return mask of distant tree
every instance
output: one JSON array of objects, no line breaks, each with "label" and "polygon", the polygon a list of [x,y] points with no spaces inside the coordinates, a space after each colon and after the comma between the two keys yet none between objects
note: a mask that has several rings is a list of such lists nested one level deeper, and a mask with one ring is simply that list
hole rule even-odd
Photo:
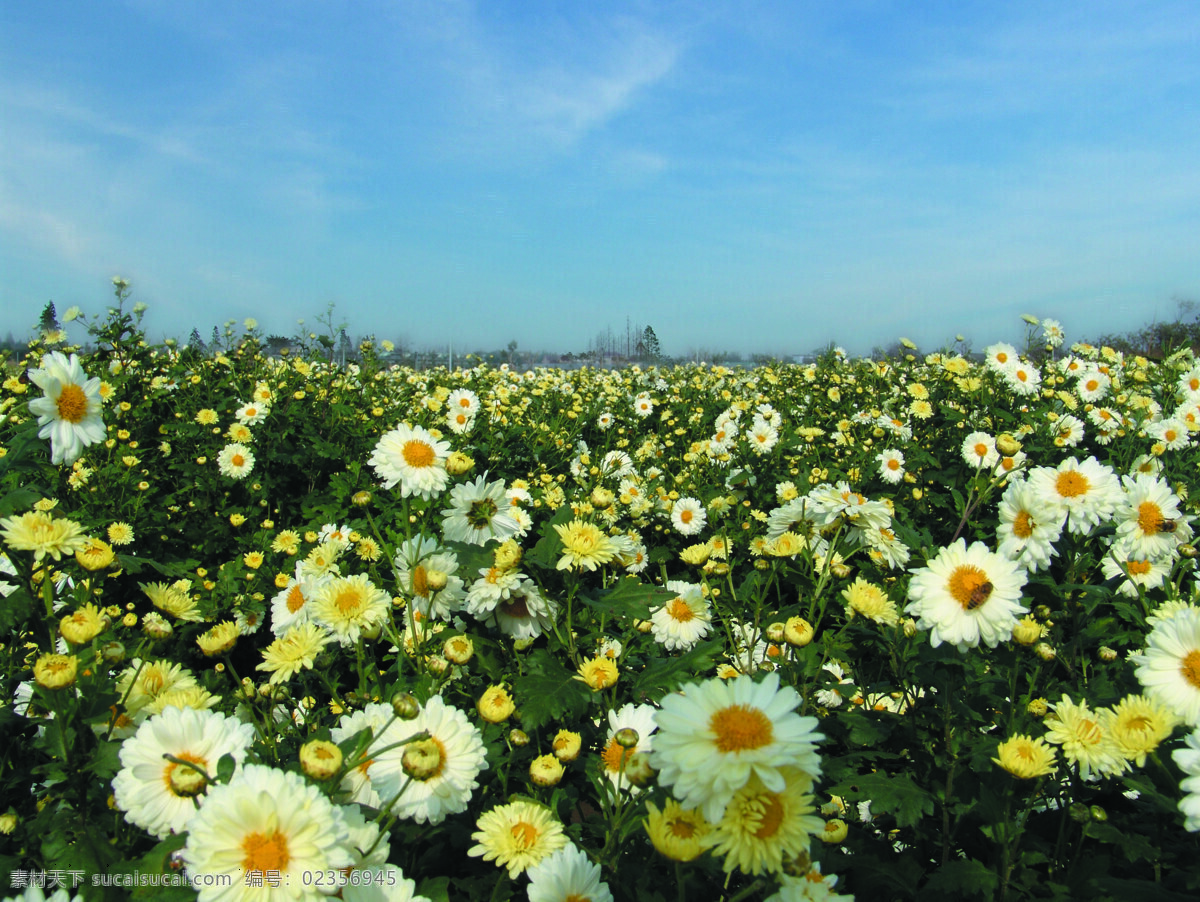
[{"label": "distant tree", "polygon": [[40,331],[44,334],[58,331],[60,327],[57,319],[55,307],[53,301],[48,301],[42,311],[39,323]]},{"label": "distant tree", "polygon": [[641,356],[652,362],[658,361],[662,356],[661,346],[658,338],[652,326],[647,325],[642,334],[641,343]]},{"label": "distant tree", "polygon": [[194,327],[191,332],[188,341],[188,345],[200,352],[204,352],[206,348],[197,328]]}]

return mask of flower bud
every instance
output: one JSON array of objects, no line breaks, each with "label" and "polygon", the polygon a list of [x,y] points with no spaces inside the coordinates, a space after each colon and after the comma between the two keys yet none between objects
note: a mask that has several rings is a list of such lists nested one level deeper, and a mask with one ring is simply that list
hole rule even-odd
[{"label": "flower bud", "polygon": [[791,645],[798,647],[806,646],[813,640],[814,634],[813,626],[805,619],[798,617],[792,617],[786,622],[784,632],[784,639]]},{"label": "flower bud", "polygon": [[613,737],[615,742],[624,749],[631,749],[636,747],[640,739],[638,732],[635,729],[628,727],[617,730]]},{"label": "flower bud", "polygon": [[472,640],[466,636],[456,636],[446,640],[443,649],[443,656],[454,664],[463,665],[467,664],[473,656],[474,648]]},{"label": "flower bud", "polygon": [[397,693],[391,697],[391,705],[394,713],[397,718],[403,720],[411,720],[417,717],[420,712],[420,706],[416,698],[412,695],[408,693]]},{"label": "flower bud", "polygon": [[1045,642],[1039,642],[1035,647],[1035,651],[1042,660],[1049,661],[1056,659],[1056,650],[1049,644]]},{"label": "flower bud", "polygon": [[436,775],[441,771],[443,763],[443,757],[440,745],[436,740],[430,739],[411,741],[405,746],[401,759],[402,767],[405,773],[413,779],[424,781]]},{"label": "flower bud", "polygon": [[634,752],[626,756],[624,766],[624,776],[635,786],[644,788],[652,783],[658,774],[651,765],[649,755],[644,752]]},{"label": "flower bud", "polygon": [[1116,650],[1107,646],[1102,646],[1098,651],[1098,655],[1102,661],[1111,662],[1117,659],[1118,655]]},{"label": "flower bud", "polygon": [[46,689],[56,689],[67,688],[75,683],[78,669],[78,660],[74,655],[44,654],[34,664],[34,675],[36,683]]},{"label": "flower bud", "polygon": [[312,740],[301,746],[299,755],[301,766],[305,774],[311,778],[319,781],[328,779],[336,774],[342,765],[343,757],[341,750],[334,743],[321,740]]},{"label": "flower bud", "polygon": [[562,763],[552,753],[535,758],[530,765],[530,778],[536,786],[547,787],[556,785],[561,781],[564,771]]},{"label": "flower bud", "polygon": [[518,728],[513,728],[509,734],[509,741],[513,746],[520,747],[527,746],[531,738],[524,731]]},{"label": "flower bud", "polygon": [[826,822],[823,830],[818,836],[824,843],[835,844],[840,843],[845,840],[848,834],[848,826],[846,822],[839,818],[833,818]]},{"label": "flower bud", "polygon": [[767,626],[765,633],[767,639],[772,642],[777,643],[784,641],[785,637],[786,627],[785,623],[781,622],[773,622]]},{"label": "flower bud", "polygon": [[563,729],[555,735],[552,745],[555,757],[562,762],[570,762],[576,760],[581,750],[581,734]]}]

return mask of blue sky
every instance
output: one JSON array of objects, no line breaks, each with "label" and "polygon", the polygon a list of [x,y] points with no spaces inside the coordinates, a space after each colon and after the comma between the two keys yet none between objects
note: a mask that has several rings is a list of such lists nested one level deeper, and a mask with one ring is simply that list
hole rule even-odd
[{"label": "blue sky", "polygon": [[1061,320],[1072,341],[1176,316],[1176,298],[1200,299],[1200,4],[1189,2],[724,2],[720,0],[586,3],[371,0],[146,0],[82,2],[0,3],[0,333],[28,334],[47,299],[95,315],[109,303],[112,276],[129,278],[156,338],[254,316],[268,333],[294,334],[298,317],[313,322],[333,302],[352,335],[370,332],[415,346],[584,350],[602,329],[652,324],[666,352],[803,353],[833,340],[857,354],[907,335],[929,350],[965,333],[977,346],[1023,336],[1022,312]]}]

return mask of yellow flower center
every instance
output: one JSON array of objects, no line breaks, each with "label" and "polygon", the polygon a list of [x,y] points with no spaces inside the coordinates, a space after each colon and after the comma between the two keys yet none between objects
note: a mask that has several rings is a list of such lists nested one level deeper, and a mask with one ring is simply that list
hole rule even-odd
[{"label": "yellow flower center", "polygon": [[524,821],[519,821],[510,828],[510,834],[519,849],[525,850],[532,848],[540,837],[540,833],[536,827]]},{"label": "yellow flower center", "polygon": [[404,444],[401,454],[406,463],[412,468],[426,468],[431,466],[435,459],[434,450],[427,442],[411,439]]},{"label": "yellow flower center", "polygon": [[354,587],[345,589],[338,594],[335,601],[335,605],[338,611],[344,615],[350,615],[356,613],[362,608],[364,600],[362,594]]},{"label": "yellow flower center", "polygon": [[1152,536],[1159,533],[1164,522],[1164,518],[1158,505],[1150,501],[1145,501],[1139,504],[1137,521],[1140,529],[1145,535]]},{"label": "yellow flower center", "polygon": [[716,735],[716,747],[724,753],[758,749],[773,742],[773,726],[769,718],[759,709],[750,706],[738,704],[724,708],[714,713],[710,720],[709,727]]},{"label": "yellow flower center", "polygon": [[759,827],[753,834],[757,839],[764,840],[769,838],[777,833],[782,822],[785,811],[776,794],[767,794],[758,798],[763,805]]},{"label": "yellow flower center", "polygon": [[667,612],[674,621],[681,622],[687,622],[694,619],[695,615],[691,609],[682,598],[677,597],[667,605]]},{"label": "yellow flower center", "polygon": [[888,469],[895,471],[900,469],[900,464],[898,460],[894,458],[889,458],[886,463]]},{"label": "yellow flower center", "polygon": [[1032,518],[1028,511],[1021,510],[1018,514],[1013,523],[1012,529],[1015,536],[1021,539],[1027,539],[1033,534],[1034,526]]},{"label": "yellow flower center", "polygon": [[622,747],[613,737],[608,743],[602,752],[601,757],[607,770],[615,773],[620,771],[622,764],[632,751]]},{"label": "yellow flower center", "polygon": [[1086,493],[1090,487],[1088,479],[1082,474],[1074,470],[1067,470],[1057,475],[1055,486],[1056,490],[1061,497],[1068,498],[1077,497]]},{"label": "yellow flower center", "polygon": [[688,509],[683,509],[680,513],[680,520],[685,524],[690,523],[693,518],[693,512]]},{"label": "yellow flower center", "polygon": [[269,836],[255,832],[244,837],[241,846],[244,856],[242,863],[243,869],[247,872],[257,872],[280,871],[285,868],[290,860],[287,837],[277,831],[273,831]]},{"label": "yellow flower center", "polygon": [[412,590],[414,595],[423,596],[428,595],[429,587],[426,569],[422,565],[418,565],[412,572]]},{"label": "yellow flower center", "polygon": [[239,453],[234,453],[231,458],[231,464],[235,467],[241,467],[245,464],[245,460],[244,456]]},{"label": "yellow flower center", "polygon": [[305,599],[298,583],[290,589],[286,598],[286,606],[289,612],[294,614],[302,608],[305,603]]},{"label": "yellow flower center", "polygon": [[1001,351],[997,353],[996,357],[996,361],[1001,364],[1007,363],[1009,358],[1006,352]]},{"label": "yellow flower center", "polygon": [[972,564],[958,566],[950,576],[947,589],[965,610],[973,610],[987,601],[993,588],[984,571]]},{"label": "yellow flower center", "polygon": [[988,453],[987,445],[981,442],[977,442],[973,448],[974,454],[981,459],[986,457]]},{"label": "yellow flower center", "polygon": [[1182,659],[1180,671],[1184,678],[1188,682],[1195,688],[1200,689],[1200,650],[1193,649]]},{"label": "yellow flower center", "polygon": [[64,386],[57,401],[57,409],[60,418],[72,423],[78,423],[83,420],[87,412],[87,398],[82,388],[74,383]]},{"label": "yellow flower center", "polygon": [[696,825],[682,818],[676,818],[669,821],[667,825],[667,830],[672,836],[682,839],[690,839],[697,833],[697,829]]},{"label": "yellow flower center", "polygon": [[1130,560],[1126,562],[1126,566],[1130,575],[1145,575],[1150,573],[1152,566],[1149,560]]}]

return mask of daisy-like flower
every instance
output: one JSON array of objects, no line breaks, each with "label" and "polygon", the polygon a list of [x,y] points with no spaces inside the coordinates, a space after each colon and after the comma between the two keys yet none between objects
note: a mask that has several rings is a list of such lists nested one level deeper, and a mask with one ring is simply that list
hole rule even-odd
[{"label": "daisy-like flower", "polygon": [[1034,366],[1018,361],[1008,370],[1002,374],[1006,383],[1015,394],[1022,396],[1030,396],[1035,395],[1040,391],[1041,379],[1040,373]]},{"label": "daisy-like flower", "polygon": [[1178,720],[1167,707],[1160,702],[1141,695],[1125,696],[1113,709],[1112,733],[1122,756],[1133,762],[1139,767],[1144,767],[1147,755],[1155,751],[1160,744],[1170,736],[1178,724]]},{"label": "daisy-like flower", "polygon": [[852,618],[857,614],[882,625],[893,626],[899,624],[899,610],[884,590],[858,576],[854,583],[841,593],[846,602],[847,617]]},{"label": "daisy-like flower", "polygon": [[778,672],[771,672],[759,684],[747,675],[726,681],[718,679],[684,685],[679,693],[665,697],[655,719],[659,726],[650,764],[660,771],[659,780],[686,806],[700,808],[709,822],[718,822],[735,793],[756,774],[768,790],[781,793],[787,784],[780,769],[796,766],[816,778],[821,772],[815,744],[825,737],[815,731],[817,720],[794,713],[801,699],[792,687],[780,687]]},{"label": "daisy-like flower", "polygon": [[468,850],[469,856],[495,862],[498,866],[507,868],[509,877],[513,879],[566,845],[568,841],[561,824],[553,816],[548,808],[529,801],[519,800],[484,812],[477,822],[478,829],[471,837],[477,843]]},{"label": "daisy-like flower", "polygon": [[334,579],[317,589],[312,602],[312,619],[332,632],[344,647],[359,641],[364,634],[374,634],[382,624],[391,605],[390,597],[372,583],[365,573]]},{"label": "daisy-like flower", "polygon": [[670,651],[691,649],[708,633],[711,627],[711,615],[709,603],[702,594],[700,585],[681,581],[669,581],[666,586],[667,590],[676,593],[674,598],[655,610],[651,617],[653,638]]},{"label": "daisy-like flower", "polygon": [[443,510],[443,536],[448,541],[458,541],[470,544],[483,545],[492,540],[502,542],[518,534],[520,527],[510,512],[510,501],[506,493],[503,480],[485,482],[485,476],[479,476],[473,482],[460,484],[452,489],[450,495],[451,506]]},{"label": "daisy-like flower", "polygon": [[944,641],[956,646],[960,652],[978,646],[981,641],[991,648],[1009,638],[1019,616],[1029,612],[1019,601],[1027,575],[1013,562],[989,550],[981,543],[974,543],[968,548],[962,538],[942,550],[922,569],[914,570],[908,592],[909,602],[904,611],[918,619],[917,628],[930,630],[930,644],[936,648]]},{"label": "daisy-like flower", "polygon": [[1058,769],[1054,766],[1055,752],[1041,736],[1035,739],[1027,735],[1016,735],[998,745],[997,756],[992,761],[1013,775],[1021,779],[1030,779],[1055,773]]},{"label": "daisy-like flower", "polygon": [[715,855],[724,856],[723,868],[728,872],[736,869],[751,875],[782,872],[785,859],[796,858],[810,848],[812,836],[821,834],[826,822],[815,813],[811,795],[812,777],[802,770],[786,766],[780,772],[785,785],[778,791],[769,790],[757,776],[752,776],[747,784],[735,793],[722,818],[703,841]]},{"label": "daisy-like flower", "polygon": [[198,686],[195,676],[180,664],[164,661],[145,661],[135,658],[117,680],[116,691],[123,698],[127,715],[138,723],[145,719],[144,710],[158,698],[169,692],[194,688]]},{"label": "daisy-like flower", "polygon": [[1016,348],[1009,344],[1001,342],[991,345],[985,349],[985,365],[992,371],[1002,375],[1019,362],[1019,356]]},{"label": "daisy-like flower", "polygon": [[[608,714],[609,727],[606,744],[601,751],[601,771],[617,788],[626,788],[635,793],[639,791],[624,775],[624,769],[631,755],[638,753],[649,753],[652,749],[652,736],[658,728],[654,719],[655,709],[649,705],[628,703],[618,710],[610,710]],[[631,746],[623,745],[618,739],[618,732],[632,730],[636,737],[636,742]],[[629,736],[628,731],[623,736]]]},{"label": "daisy-like flower", "polygon": [[1185,775],[1179,787],[1186,795],[1179,803],[1179,808],[1185,816],[1185,829],[1190,832],[1200,831],[1200,730],[1196,730],[1186,737],[1187,748],[1176,749],[1172,754],[1172,758]]},{"label": "daisy-like flower", "polygon": [[424,428],[404,423],[381,437],[368,461],[382,481],[384,488],[390,489],[400,483],[403,498],[412,496],[428,500],[440,495],[450,480],[444,464],[450,452],[450,445],[437,439]]},{"label": "daisy-like flower", "polygon": [[593,523],[576,519],[564,524],[555,524],[554,528],[563,545],[563,554],[557,565],[558,570],[573,569],[593,571],[599,566],[613,560],[617,550],[610,538]]},{"label": "daisy-like flower", "polygon": [[42,367],[29,371],[29,379],[44,392],[42,397],[29,402],[30,412],[38,417],[39,437],[51,440],[52,464],[71,464],[81,455],[84,447],[103,441],[106,435],[106,429],[101,414],[100,378],[96,377],[88,378],[75,354],[68,358],[60,352],[48,352],[43,358]]},{"label": "daisy-like flower", "polygon": [[836,875],[822,875],[819,863],[814,863],[807,873],[799,877],[786,874],[781,875],[781,885],[778,891],[767,898],[764,902],[854,902],[855,896],[837,893],[834,889],[838,879]]},{"label": "daisy-like flower", "polygon": [[394,563],[396,577],[402,593],[407,594],[414,608],[426,617],[447,621],[462,607],[465,594],[463,579],[456,575],[459,565],[457,557],[444,549],[436,539],[422,535],[407,540],[398,547]]},{"label": "daisy-like flower", "polygon": [[479,619],[486,624],[493,625],[503,633],[515,639],[534,639],[553,627],[558,611],[557,604],[540,593],[536,583],[522,575],[509,595],[492,609],[489,616]]},{"label": "daisy-like flower", "polygon": [[761,455],[767,454],[778,444],[779,438],[778,430],[767,421],[756,418],[746,436],[746,441],[755,453]]},{"label": "daisy-like flower", "polygon": [[999,505],[999,524],[997,529],[998,553],[1020,565],[1030,572],[1048,568],[1051,560],[1057,553],[1054,543],[1060,539],[1065,516],[1059,507],[1046,504],[1028,482],[1014,482],[1007,487]]},{"label": "daisy-like flower", "polygon": [[187,829],[188,822],[197,810],[195,802],[208,788],[208,778],[215,777],[218,760],[229,753],[240,766],[254,737],[254,726],[216,712],[185,707],[167,707],[159,714],[144,721],[134,735],[122,742],[119,755],[122,766],[112,783],[116,806],[125,813],[126,820],[146,830],[159,839]]},{"label": "daisy-like flower", "polygon": [[994,437],[984,432],[977,431],[967,435],[962,444],[961,449],[962,456],[967,465],[979,469],[989,469],[995,466],[999,459],[999,454],[996,448]]},{"label": "daisy-like flower", "polygon": [[48,556],[58,562],[64,555],[71,556],[87,547],[88,539],[80,524],[65,518],[53,518],[48,511],[35,510],[22,515],[0,519],[0,534],[10,549],[17,551],[32,551],[37,562]]},{"label": "daisy-like flower", "polygon": [[[349,867],[353,862],[348,829],[341,810],[299,774],[248,763],[226,784],[212,787],[203,806],[191,819],[182,858],[191,873],[228,876],[229,882],[217,881],[199,888],[198,902],[230,902],[263,898],[297,898],[308,893],[330,895],[339,889],[333,880],[327,887],[308,887],[312,874]],[[279,875],[279,887],[274,889],[266,879],[262,887],[249,887],[246,875]]]},{"label": "daisy-like flower", "polygon": [[647,395],[643,394],[637,396],[634,401],[633,406],[634,413],[640,418],[646,418],[653,412],[654,406],[654,401]]},{"label": "daisy-like flower", "polygon": [[1159,701],[1185,724],[1190,727],[1200,726],[1200,609],[1188,607],[1179,611],[1169,618],[1157,622],[1147,637],[1145,652],[1130,657],[1136,668],[1135,673],[1149,698]]},{"label": "daisy-like flower", "polygon": [[675,861],[692,861],[706,850],[703,841],[712,827],[698,809],[684,809],[676,800],[668,797],[662,812],[651,802],[646,802],[647,815],[644,825],[653,845],[660,854]]},{"label": "daisy-like flower", "polygon": [[115,546],[124,546],[132,543],[134,538],[134,532],[131,526],[127,523],[119,521],[110,524],[107,528],[108,541]]},{"label": "daisy-like flower", "polygon": [[270,412],[270,408],[269,403],[252,401],[241,406],[235,413],[235,415],[239,423],[244,426],[253,426],[262,422]]},{"label": "daisy-like flower", "polygon": [[707,522],[707,516],[703,506],[697,499],[689,497],[682,497],[673,503],[670,516],[672,524],[676,531],[683,535],[689,536],[697,534],[703,530]]},{"label": "daisy-like flower", "polygon": [[600,866],[592,862],[587,854],[571,843],[549,855],[528,869],[529,885],[526,894],[530,902],[613,902],[613,897],[606,884],[602,882]]},{"label": "daisy-like flower", "polygon": [[1066,515],[1066,525],[1071,533],[1087,534],[1112,515],[1124,499],[1116,474],[1108,467],[1099,463],[1093,456],[1082,461],[1067,457],[1057,468],[1039,467],[1030,472],[1028,481],[1045,504],[1054,506]]},{"label": "daisy-like flower", "polygon": [[[445,703],[441,696],[434,695],[425,703],[415,719],[393,721],[368,748],[367,755],[375,759],[370,771],[371,785],[385,803],[398,798],[391,810],[399,817],[411,819],[420,824],[439,824],[449,815],[465,811],[478,784],[478,774],[488,767],[481,733],[464,712]],[[422,733],[428,733],[430,738],[408,742],[395,748],[387,748]]]},{"label": "daisy-like flower", "polygon": [[217,461],[219,470],[221,474],[234,479],[243,479],[252,471],[255,461],[254,455],[245,444],[234,442],[225,446],[219,454]]},{"label": "daisy-like flower", "polygon": [[263,661],[256,666],[256,670],[264,671],[270,674],[269,682],[272,686],[284,683],[301,671],[313,667],[317,656],[333,638],[314,623],[306,622],[291,627],[281,636],[268,645],[263,651]]},{"label": "daisy-like flower", "polygon": [[1124,502],[1117,511],[1117,536],[1127,554],[1145,558],[1161,558],[1171,554],[1180,543],[1188,541],[1193,534],[1188,520],[1179,511],[1180,500],[1162,479],[1144,474],[1121,479],[1124,490]]},{"label": "daisy-like flower", "polygon": [[1087,404],[1095,404],[1103,400],[1108,393],[1111,383],[1110,377],[1097,369],[1089,368],[1079,374],[1076,386],[1076,390],[1080,400]]},{"label": "daisy-like flower", "polygon": [[1145,428],[1147,435],[1164,445],[1167,450],[1177,450],[1188,447],[1191,443],[1191,438],[1185,422],[1172,417],[1146,423]]},{"label": "daisy-like flower", "polygon": [[1113,737],[1111,727],[1114,714],[1108,709],[1090,710],[1086,700],[1077,705],[1064,693],[1061,702],[1049,705],[1053,712],[1044,721],[1047,728],[1046,741],[1061,746],[1065,759],[1078,767],[1080,775],[1086,780],[1094,773],[1108,777],[1118,775],[1128,767]]},{"label": "daisy-like flower", "polygon": [[1139,586],[1144,590],[1159,588],[1169,575],[1171,562],[1170,558],[1156,559],[1130,553],[1122,542],[1110,548],[1108,553],[1101,561],[1101,571],[1105,579],[1122,579],[1116,590],[1131,599],[1139,596]]},{"label": "daisy-like flower", "polygon": [[881,479],[890,484],[898,484],[903,481],[905,471],[904,467],[905,459],[903,454],[897,449],[886,449],[875,457],[879,464],[879,472]]}]

